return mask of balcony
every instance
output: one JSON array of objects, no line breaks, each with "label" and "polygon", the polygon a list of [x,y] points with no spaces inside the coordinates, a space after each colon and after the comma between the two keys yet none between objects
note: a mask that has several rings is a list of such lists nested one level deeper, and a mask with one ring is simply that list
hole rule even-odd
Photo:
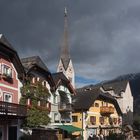
[{"label": "balcony", "polygon": [[60,112],[71,111],[72,111],[72,107],[70,103],[69,104],[63,103],[58,103],[58,109]]},{"label": "balcony", "polygon": [[100,111],[101,115],[106,115],[104,116],[108,115],[107,116],[114,113],[114,107],[110,106],[109,107],[107,106],[102,106],[101,108],[100,106]]},{"label": "balcony", "polygon": [[27,116],[27,110],[26,106],[13,103],[11,103],[0,101],[0,118],[14,119],[23,118]]}]

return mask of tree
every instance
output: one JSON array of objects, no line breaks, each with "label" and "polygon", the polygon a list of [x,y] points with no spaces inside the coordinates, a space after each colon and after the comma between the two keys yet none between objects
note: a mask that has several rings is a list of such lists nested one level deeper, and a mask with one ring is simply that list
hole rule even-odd
[{"label": "tree", "polygon": [[30,101],[30,104],[28,104],[27,115],[27,117],[23,124],[24,126],[29,127],[37,127],[41,125],[47,125],[50,121],[50,119],[48,115],[49,113],[49,107],[47,107],[48,102],[48,98],[50,95],[49,91],[48,90],[45,86],[42,85],[42,82],[37,82],[34,84],[32,84],[28,81],[21,89],[22,96],[20,102],[20,104],[25,105],[27,104],[27,100]]}]

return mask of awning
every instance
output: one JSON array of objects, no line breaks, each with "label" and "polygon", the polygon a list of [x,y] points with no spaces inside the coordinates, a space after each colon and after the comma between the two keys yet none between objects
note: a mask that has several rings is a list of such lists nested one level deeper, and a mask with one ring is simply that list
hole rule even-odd
[{"label": "awning", "polygon": [[59,128],[68,132],[68,133],[72,133],[78,131],[82,131],[83,129],[70,125],[61,125],[57,127]]}]

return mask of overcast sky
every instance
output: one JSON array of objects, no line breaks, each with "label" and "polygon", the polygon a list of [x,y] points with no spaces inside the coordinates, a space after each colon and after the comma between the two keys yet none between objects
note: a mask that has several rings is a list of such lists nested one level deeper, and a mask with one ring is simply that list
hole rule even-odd
[{"label": "overcast sky", "polygon": [[63,33],[64,13],[64,7],[66,6],[68,10],[69,38],[69,42],[70,46],[71,56],[74,66],[76,74],[77,84],[78,86],[87,84],[91,84],[95,82],[111,79],[117,76],[124,74],[131,73],[140,72],[140,0],[0,0],[0,33],[4,34],[9,41],[17,51],[21,58],[30,56],[39,55],[43,60],[51,71],[54,72],[56,71],[56,67],[58,63],[60,55],[60,48],[62,40]]}]

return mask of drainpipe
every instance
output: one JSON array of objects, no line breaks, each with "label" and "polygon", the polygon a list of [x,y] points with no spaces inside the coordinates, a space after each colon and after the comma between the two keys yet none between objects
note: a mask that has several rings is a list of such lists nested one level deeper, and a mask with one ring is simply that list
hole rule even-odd
[{"label": "drainpipe", "polygon": [[84,140],[83,133],[84,129],[83,131],[83,122],[84,124],[83,120],[84,122],[83,117],[83,108],[82,110],[82,140]]}]

